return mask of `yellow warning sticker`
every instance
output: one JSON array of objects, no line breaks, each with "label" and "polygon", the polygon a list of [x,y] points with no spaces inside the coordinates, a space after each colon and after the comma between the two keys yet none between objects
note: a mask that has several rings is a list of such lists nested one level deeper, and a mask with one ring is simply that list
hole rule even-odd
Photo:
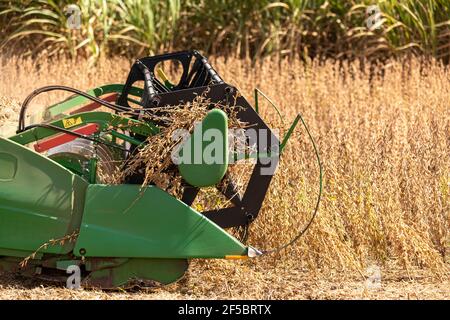
[{"label": "yellow warning sticker", "polygon": [[76,117],[78,118],[73,118],[63,119],[63,125],[65,129],[81,124],[82,122],[82,121],[81,117]]}]

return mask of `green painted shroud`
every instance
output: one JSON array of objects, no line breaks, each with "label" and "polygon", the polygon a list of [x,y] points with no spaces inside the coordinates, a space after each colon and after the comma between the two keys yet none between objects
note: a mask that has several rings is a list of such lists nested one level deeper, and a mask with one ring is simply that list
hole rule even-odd
[{"label": "green painted shroud", "polygon": [[215,185],[221,181],[227,171],[228,165],[228,119],[226,113],[218,109],[213,109],[208,113],[200,124],[196,125],[193,131],[180,150],[180,163],[178,166],[181,176],[190,184],[197,187],[203,187]]},{"label": "green painted shroud", "polygon": [[149,186],[142,191],[138,185],[88,185],[84,213],[79,236],[74,250],[75,254],[81,256],[80,252],[86,257],[173,258],[223,258],[227,255],[246,255],[246,247],[210,220],[182,202],[155,186]]},{"label": "green painted shroud", "polygon": [[[33,252],[51,239],[56,239],[72,233],[79,227],[82,215],[86,190],[88,183],[84,180],[58,164],[19,144],[10,140],[0,138],[0,255],[23,256],[25,252]],[[43,253],[53,253],[62,254],[71,251],[74,243],[68,243],[63,246],[51,246],[39,252]]]}]

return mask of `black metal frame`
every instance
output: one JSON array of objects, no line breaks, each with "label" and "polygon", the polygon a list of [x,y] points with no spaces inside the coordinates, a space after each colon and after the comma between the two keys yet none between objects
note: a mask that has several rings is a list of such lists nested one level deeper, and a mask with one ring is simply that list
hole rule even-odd
[{"label": "black metal frame", "polygon": [[[137,81],[144,81],[144,95],[141,102],[145,108],[172,106],[193,101],[197,96],[202,95],[213,103],[219,103],[223,105],[235,104],[240,107],[236,116],[242,121],[248,123],[249,127],[256,129],[265,129],[267,136],[263,138],[269,142],[266,147],[257,143],[257,153],[266,154],[271,152],[270,146],[279,145],[279,140],[251,106],[244,97],[238,94],[237,89],[224,82],[203,56],[196,51],[184,51],[139,59],[132,67],[123,90],[117,103],[125,107],[129,107],[127,97],[132,85]],[[234,206],[205,212],[203,214],[223,228],[245,226],[257,218],[277,165],[278,161],[278,155],[271,157],[272,174],[262,174],[261,169],[267,166],[258,157],[244,194],[242,198],[237,194],[232,183],[224,183],[217,187]],[[175,60],[180,62],[183,67],[183,71],[180,81],[171,89],[167,88],[154,77],[155,67],[160,61]],[[200,190],[191,186],[186,186],[181,200],[190,206]],[[195,61],[191,64],[193,57]]]},{"label": "black metal frame", "polygon": [[[197,51],[185,51],[148,57],[136,60],[131,69],[121,95],[118,100],[118,104],[129,107],[127,98],[130,90],[134,83],[138,81],[144,81],[144,95],[141,102],[144,106],[151,107],[160,105],[159,95],[166,93],[185,89],[201,87],[213,84],[223,83],[224,82],[208,62],[206,58]],[[155,76],[155,68],[158,63],[166,61],[175,61],[179,62],[182,66],[183,70],[179,83],[175,84],[171,90],[165,87]],[[195,59],[193,63],[191,59]]]}]

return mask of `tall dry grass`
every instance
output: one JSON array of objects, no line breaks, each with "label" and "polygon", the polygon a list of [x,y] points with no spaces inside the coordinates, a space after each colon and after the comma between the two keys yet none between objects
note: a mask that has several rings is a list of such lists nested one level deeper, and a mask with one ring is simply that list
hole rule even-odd
[{"label": "tall dry grass", "polygon": [[[409,271],[418,267],[446,277],[445,254],[449,239],[450,211],[450,70],[435,61],[404,60],[391,61],[382,68],[374,70],[358,63],[312,62],[305,64],[298,62],[263,60],[252,66],[249,61],[235,59],[211,58],[212,64],[226,80],[236,85],[250,101],[253,87],[259,87],[277,103],[287,123],[301,111],[317,141],[324,168],[324,194],[317,219],[302,239],[277,257],[239,264],[242,269],[236,269],[229,264],[220,262],[200,263],[202,268],[215,267],[228,273],[230,281],[245,274],[246,268],[263,269],[270,265],[286,265],[291,270],[361,270],[371,264],[400,267]],[[317,192],[317,167],[311,147],[304,132],[298,128],[282,156],[281,163],[270,189],[259,218],[251,227],[250,244],[259,248],[271,248],[287,241],[309,220]],[[111,60],[101,60],[97,68],[91,69],[87,61],[45,60],[36,65],[33,60],[13,59],[2,62],[0,70],[0,95],[22,99],[36,87],[51,84],[62,84],[84,89],[109,82],[124,82],[130,63],[126,59],[116,58]],[[269,105],[262,104],[262,116],[274,127],[285,128]],[[212,279],[204,270],[194,269],[205,279]],[[63,96],[43,98],[40,103],[44,104]]]},{"label": "tall dry grass", "polygon": [[[416,266],[442,271],[450,220],[449,192],[450,180],[450,101],[449,70],[433,62],[423,65],[417,60],[392,62],[385,67],[383,77],[375,76],[369,81],[370,72],[357,64],[339,65],[329,62],[321,66],[313,64],[305,67],[299,64],[262,65],[243,87],[253,82],[278,102],[288,118],[292,119],[296,112],[302,112],[318,140],[324,168],[324,195],[319,216],[305,237],[289,254],[310,267],[362,268],[373,263],[395,262],[406,268]],[[317,181],[317,170],[311,148],[304,133],[298,131],[285,153],[262,216],[255,227],[260,233],[253,232],[253,242],[272,246],[293,236],[299,227],[308,219],[314,205]]]}]

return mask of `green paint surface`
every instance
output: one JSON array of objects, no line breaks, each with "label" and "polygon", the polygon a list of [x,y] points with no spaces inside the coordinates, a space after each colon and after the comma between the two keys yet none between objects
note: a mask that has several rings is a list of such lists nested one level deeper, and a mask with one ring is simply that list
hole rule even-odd
[{"label": "green paint surface", "polygon": [[247,249],[237,240],[211,221],[190,207],[155,186],[148,186],[141,194],[139,185],[89,185],[86,195],[85,208],[79,236],[73,253],[80,256],[80,250],[85,252],[84,256],[89,257],[167,258],[223,258],[227,255],[244,255]]},{"label": "green paint surface", "polygon": [[217,108],[208,113],[201,123],[201,125],[196,125],[192,134],[186,141],[180,152],[181,158],[181,162],[178,166],[181,175],[187,182],[193,186],[200,187],[212,186],[220,182],[224,176],[228,167],[228,123],[226,114]]},{"label": "green paint surface", "polygon": [[[79,228],[82,214],[87,184],[84,180],[58,164],[21,145],[9,140],[0,138],[0,252],[9,250],[28,251],[33,252],[51,239],[61,238]],[[70,251],[74,243],[68,243],[63,246],[50,246],[42,252],[63,254]]]}]

